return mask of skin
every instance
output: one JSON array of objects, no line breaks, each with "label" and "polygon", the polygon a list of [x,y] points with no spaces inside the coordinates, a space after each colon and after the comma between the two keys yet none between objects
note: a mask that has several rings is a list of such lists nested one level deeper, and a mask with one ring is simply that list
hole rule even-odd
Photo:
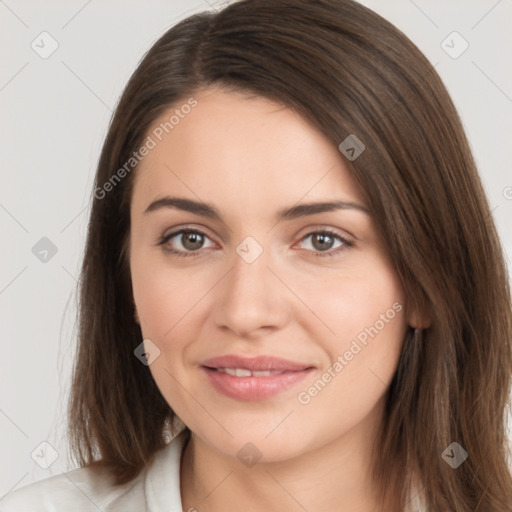
[{"label": "skin", "polygon": [[[407,326],[421,327],[414,310],[406,319],[403,307],[307,405],[296,398],[326,372],[339,355],[343,355],[357,335],[397,303],[404,306],[404,290],[370,215],[357,209],[342,209],[275,223],[276,211],[301,203],[346,200],[368,208],[337,147],[299,115],[267,99],[211,88],[196,93],[197,106],[144,158],[136,172],[131,207],[130,262],[136,313],[144,337],[158,346],[160,353],[149,368],[164,398],[193,433],[181,460],[181,491],[184,510],[215,511],[328,510],[366,512],[378,509],[369,475],[371,459],[370,448],[381,419],[384,395],[395,371]],[[259,401],[239,401],[217,393],[202,374],[199,364],[208,358],[227,354],[276,356],[316,366],[312,376],[274,397]],[[143,213],[151,202],[166,195],[207,202],[220,211],[223,222],[171,207]],[[167,241],[166,246],[195,255],[186,258],[167,253],[157,244],[162,236],[184,227],[198,229],[207,235],[195,253],[180,234]],[[327,228],[355,243],[350,248],[334,237],[327,251],[343,250],[329,258],[311,233]],[[249,235],[263,247],[263,253],[251,264],[240,257],[235,248]],[[249,441],[263,454],[257,465],[246,467],[236,454]],[[176,105],[154,122],[155,127],[169,118]]]}]

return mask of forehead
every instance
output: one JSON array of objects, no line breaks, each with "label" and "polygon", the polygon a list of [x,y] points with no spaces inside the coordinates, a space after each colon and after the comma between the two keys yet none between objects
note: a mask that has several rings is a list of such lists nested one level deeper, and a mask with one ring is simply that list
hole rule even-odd
[{"label": "forehead", "polygon": [[[265,207],[304,200],[331,199],[363,200],[359,191],[336,146],[319,131],[293,110],[265,98],[212,88],[193,95],[197,103],[192,109],[180,109],[180,103],[171,107],[155,121],[148,131],[148,135],[155,141],[155,146],[141,162],[135,174],[133,201],[137,211],[156,196],[165,194],[195,196],[221,205],[228,203],[246,209],[253,207],[255,212],[265,203]],[[173,124],[168,123],[174,113]]]}]

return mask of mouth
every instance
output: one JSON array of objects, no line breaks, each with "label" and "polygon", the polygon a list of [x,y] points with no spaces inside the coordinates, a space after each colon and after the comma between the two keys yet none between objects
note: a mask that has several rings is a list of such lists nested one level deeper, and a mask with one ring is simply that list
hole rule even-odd
[{"label": "mouth", "polygon": [[300,382],[316,368],[311,365],[269,356],[261,356],[253,358],[246,358],[230,355],[208,360],[202,363],[201,369],[206,376],[209,382],[217,392],[234,399],[248,401],[255,401],[269,398],[290,388]]}]

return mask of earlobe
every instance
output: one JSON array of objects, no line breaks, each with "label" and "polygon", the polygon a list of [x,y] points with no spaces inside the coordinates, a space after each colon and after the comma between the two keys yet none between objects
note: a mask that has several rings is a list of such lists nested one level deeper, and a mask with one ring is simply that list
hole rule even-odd
[{"label": "earlobe", "polygon": [[428,306],[425,305],[421,306],[414,306],[411,310],[407,317],[407,321],[409,326],[415,329],[422,330],[427,328],[431,326],[432,322],[432,317],[429,311]]}]

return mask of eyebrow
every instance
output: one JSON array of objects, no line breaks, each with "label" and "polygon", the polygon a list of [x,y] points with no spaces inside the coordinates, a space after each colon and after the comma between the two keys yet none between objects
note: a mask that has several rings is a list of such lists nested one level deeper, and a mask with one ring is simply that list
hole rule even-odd
[{"label": "eyebrow", "polygon": [[[342,209],[354,209],[370,215],[370,211],[365,207],[359,204],[348,201],[331,201],[327,202],[307,203],[299,204],[283,209],[277,212],[275,219],[278,222],[285,220],[290,220],[320,213],[336,211]],[[189,212],[207,218],[224,222],[221,215],[216,208],[209,204],[188,199],[175,197],[166,196],[152,202],[143,213],[146,214],[165,208],[176,209]]]}]

